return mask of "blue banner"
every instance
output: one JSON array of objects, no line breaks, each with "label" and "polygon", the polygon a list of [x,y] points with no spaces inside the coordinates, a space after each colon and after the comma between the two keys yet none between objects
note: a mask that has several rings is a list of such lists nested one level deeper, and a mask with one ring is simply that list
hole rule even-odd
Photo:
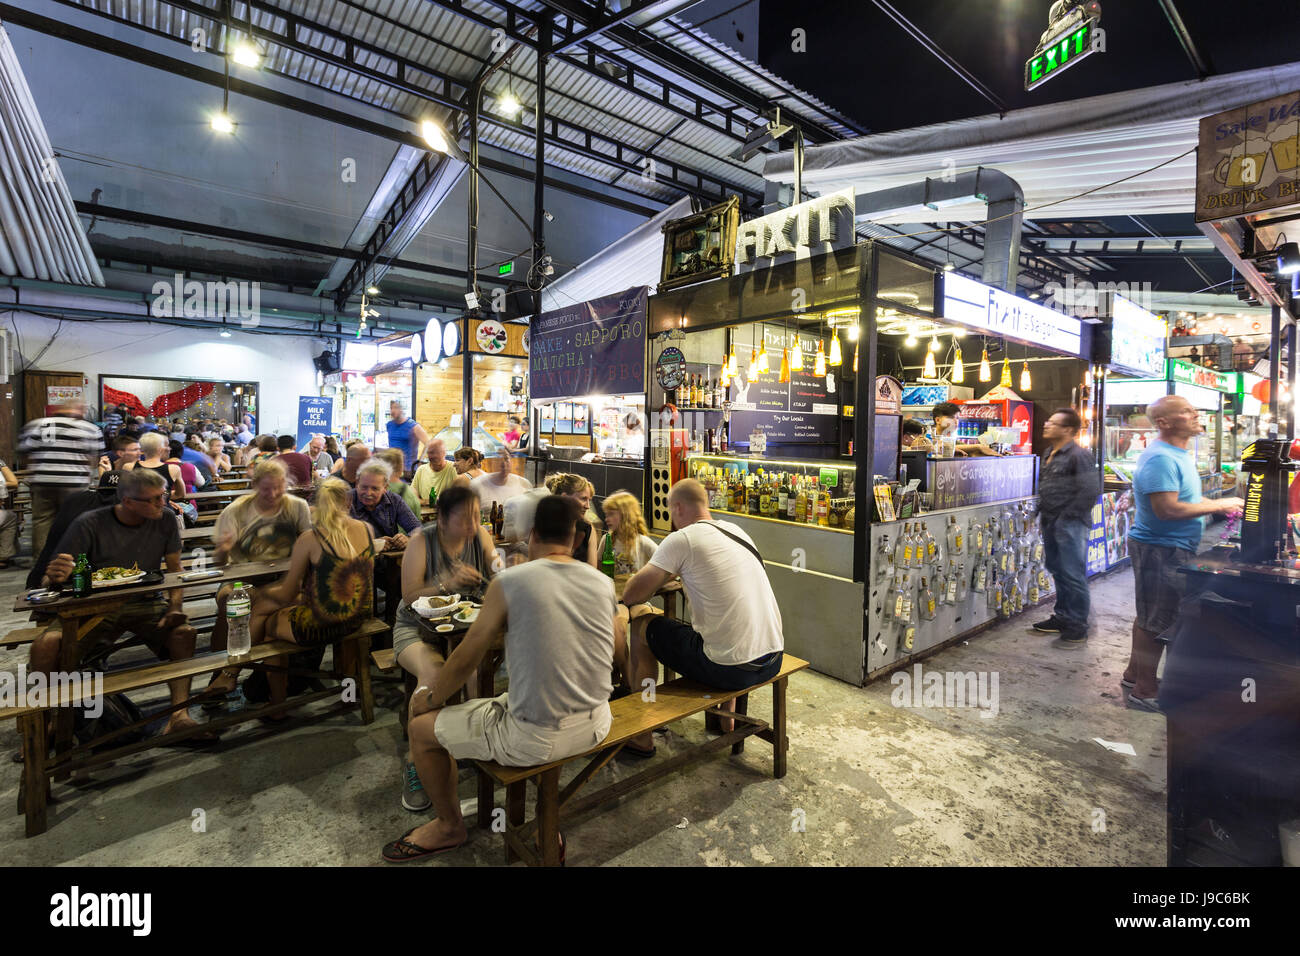
[{"label": "blue banner", "polygon": [[530,330],[530,399],[543,401],[592,395],[632,395],[645,393],[647,287],[641,286],[620,293],[540,314],[532,320]]},{"label": "blue banner", "polygon": [[297,447],[302,450],[310,441],[312,434],[331,434],[333,430],[332,418],[334,402],[332,398],[309,396],[300,396],[297,423]]}]

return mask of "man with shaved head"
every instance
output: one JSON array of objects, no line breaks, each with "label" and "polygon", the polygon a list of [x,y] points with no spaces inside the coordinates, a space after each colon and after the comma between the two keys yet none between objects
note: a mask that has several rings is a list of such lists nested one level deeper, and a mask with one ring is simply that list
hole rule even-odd
[{"label": "man with shaved head", "polygon": [[1183,596],[1178,568],[1194,558],[1202,535],[1201,516],[1241,511],[1244,502],[1236,497],[1202,501],[1200,479],[1189,443],[1201,430],[1197,411],[1183,396],[1169,395],[1159,399],[1147,407],[1147,415],[1159,435],[1141,455],[1134,473],[1133,488],[1137,514],[1129,535],[1129,548],[1133,563],[1137,614],[1133,627],[1131,657],[1121,682],[1130,708],[1158,712],[1156,674],[1162,649],[1158,638],[1175,623]]},{"label": "man with shaved head", "polygon": [[426,503],[432,504],[431,492],[441,495],[451,484],[458,474],[454,465],[446,459],[446,445],[443,439],[435,437],[429,441],[426,447],[428,461],[417,468],[410,484],[411,489],[422,505]]},{"label": "man with shaved head", "polygon": [[[667,536],[642,570],[628,581],[621,600],[632,620],[627,659],[620,664],[632,690],[641,690],[643,679],[656,677],[658,660],[679,674],[708,686],[726,690],[741,689],[771,679],[781,668],[784,648],[782,618],[760,554],[749,536],[735,524],[711,519],[705,487],[692,478],[674,484],[668,496],[669,513],[677,530]],[[680,575],[691,605],[692,620],[689,624],[656,614],[641,606],[673,575]],[[649,731],[623,748],[631,756],[653,757],[655,750]]]}]

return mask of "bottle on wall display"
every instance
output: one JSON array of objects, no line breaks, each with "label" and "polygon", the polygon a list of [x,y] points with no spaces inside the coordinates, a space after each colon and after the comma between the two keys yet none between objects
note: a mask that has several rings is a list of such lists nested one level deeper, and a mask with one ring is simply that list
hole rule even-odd
[{"label": "bottle on wall display", "polygon": [[923,531],[922,536],[924,544],[924,563],[928,565],[932,564],[937,556],[938,549],[936,540],[929,528],[928,525],[923,523],[922,526]]},{"label": "bottle on wall display", "polygon": [[912,546],[911,527],[910,523],[905,523],[897,544],[895,554],[895,565],[900,568],[909,568],[912,563]]},{"label": "bottle on wall display", "polygon": [[936,617],[936,599],[933,591],[925,578],[921,578],[920,582],[919,603],[920,616],[923,620],[930,621]]},{"label": "bottle on wall display", "polygon": [[778,496],[777,517],[784,519],[788,517],[789,491],[787,476],[782,474],[778,492]]},{"label": "bottle on wall display", "polygon": [[879,539],[876,550],[876,556],[875,567],[877,580],[881,580],[893,573],[894,561],[893,551],[889,543],[889,538],[888,534],[882,534]]},{"label": "bottle on wall display", "polygon": [[982,593],[986,590],[987,584],[987,564],[982,560],[977,560],[973,566],[971,589],[978,593]]},{"label": "bottle on wall display", "polygon": [[950,516],[948,520],[947,531],[946,530],[948,550],[950,555],[962,553],[964,543],[962,529],[955,516]]}]

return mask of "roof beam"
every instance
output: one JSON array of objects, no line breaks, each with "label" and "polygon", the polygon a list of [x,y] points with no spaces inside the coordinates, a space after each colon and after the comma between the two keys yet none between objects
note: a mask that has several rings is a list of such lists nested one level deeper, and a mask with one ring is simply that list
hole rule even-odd
[{"label": "roof beam", "polygon": [[622,10],[602,16],[607,6],[607,0],[600,0],[599,4],[583,21],[588,24],[587,28],[566,40],[554,45],[553,52],[557,53],[589,40],[622,23],[651,7],[662,4],[663,0],[628,0]]},{"label": "roof beam", "polygon": [[1177,10],[1174,0],[1157,0],[1181,47],[1198,74],[1198,79],[1203,79],[1216,72],[1208,56],[1202,54]]}]

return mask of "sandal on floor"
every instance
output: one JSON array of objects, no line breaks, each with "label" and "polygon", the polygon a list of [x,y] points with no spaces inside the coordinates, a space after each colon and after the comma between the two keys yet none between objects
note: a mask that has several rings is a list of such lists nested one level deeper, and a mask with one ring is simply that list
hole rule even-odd
[{"label": "sandal on floor", "polygon": [[411,842],[407,838],[419,827],[414,827],[406,832],[401,838],[385,845],[381,851],[381,855],[384,861],[392,863],[403,863],[449,852],[458,849],[468,841],[468,837],[462,843],[434,849],[425,848]]},{"label": "sandal on floor", "polygon": [[619,751],[617,756],[622,756],[626,755],[635,759],[648,759],[654,757],[657,752],[657,747],[653,746],[648,749],[644,749],[625,744]]},{"label": "sandal on floor", "polygon": [[177,740],[171,740],[165,739],[173,735],[165,733],[160,735],[158,746],[181,747],[196,749],[204,749],[212,747],[220,743],[220,737],[215,731]]}]

